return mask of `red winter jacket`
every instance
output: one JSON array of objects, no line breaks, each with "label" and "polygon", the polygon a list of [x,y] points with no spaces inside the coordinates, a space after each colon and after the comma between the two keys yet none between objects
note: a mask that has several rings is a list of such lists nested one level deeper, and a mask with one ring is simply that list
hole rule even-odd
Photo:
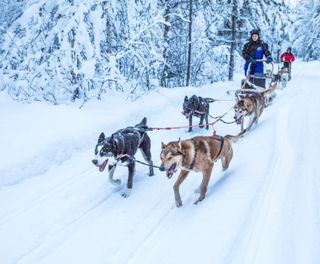
[{"label": "red winter jacket", "polygon": [[295,59],[294,55],[291,53],[285,52],[280,56],[280,60],[282,61],[289,62],[293,62]]}]

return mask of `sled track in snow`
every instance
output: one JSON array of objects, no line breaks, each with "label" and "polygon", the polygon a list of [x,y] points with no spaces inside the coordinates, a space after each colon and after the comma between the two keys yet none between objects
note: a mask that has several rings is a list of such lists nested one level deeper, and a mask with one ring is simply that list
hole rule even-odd
[{"label": "sled track in snow", "polygon": [[[269,165],[270,171],[263,177],[264,179],[254,195],[248,208],[244,214],[243,221],[239,224],[239,228],[234,240],[229,247],[229,252],[235,252],[235,254],[227,255],[224,260],[224,264],[235,263],[260,263],[261,259],[259,257],[266,249],[265,240],[269,225],[275,216],[273,214],[276,209],[273,207],[277,200],[284,202],[285,191],[280,189],[289,181],[290,173],[292,169],[293,151],[287,148],[291,145],[288,141],[288,117],[290,114],[290,110],[297,95],[281,107],[280,115],[275,116],[274,132],[271,136],[273,139],[274,148],[270,156]],[[239,243],[241,246],[239,249]]]},{"label": "sled track in snow", "polygon": [[65,181],[60,183],[47,193],[39,196],[30,200],[21,207],[18,209],[10,212],[0,217],[0,227],[4,226],[7,223],[11,221],[15,218],[35,207],[42,205],[47,201],[53,198],[58,194],[68,189],[73,185],[81,183],[81,181],[88,180],[88,175],[94,171],[94,168],[90,168],[85,171],[79,175],[79,173],[78,173],[74,175],[69,179]]},{"label": "sled track in snow", "polygon": [[273,134],[271,135],[274,139],[274,149],[269,164],[270,171],[265,177],[264,183],[262,185],[262,189],[258,192],[259,194],[258,201],[255,202],[255,212],[251,217],[253,218],[250,225],[245,229],[248,234],[248,241],[245,242],[246,246],[246,250],[241,258],[242,263],[260,263],[270,249],[270,234],[275,235],[273,230],[280,221],[276,221],[277,217],[279,217],[278,213],[286,203],[286,189],[291,176],[291,171],[293,170],[292,163],[294,159],[292,149],[289,149],[291,145],[288,139],[288,118],[290,115],[290,110],[296,97],[295,96],[283,106],[281,106],[281,110],[275,118],[276,120]]},{"label": "sled track in snow", "polygon": [[[111,192],[107,195],[103,197],[96,202],[92,204],[83,211],[65,223],[61,226],[60,226],[58,230],[55,230],[55,235],[48,240],[46,240],[39,244],[34,246],[27,252],[22,255],[18,258],[17,262],[26,263],[22,260],[32,257],[33,253],[37,253],[37,260],[40,254],[41,258],[47,256],[46,252],[48,252],[51,248],[55,249],[64,241],[71,237],[73,233],[73,230],[76,230],[78,226],[82,225],[81,221],[89,222],[84,218],[89,218],[90,214],[97,211],[95,210],[102,206],[109,200],[114,196],[117,191],[116,190],[113,192]],[[101,211],[98,212],[101,213]]]},{"label": "sled track in snow", "polygon": [[[53,237],[33,247],[27,252],[19,257],[17,263],[33,263],[33,259],[40,259],[44,258],[51,253],[50,249],[56,249],[65,241],[72,237],[73,233],[90,221],[90,219],[97,219],[102,214],[108,210],[97,210],[102,207],[118,206],[117,200],[126,198],[120,197],[119,189],[116,189],[92,205],[79,215],[66,223],[58,229]],[[159,224],[163,222],[168,217],[175,207],[173,205],[168,209],[167,205],[162,204],[163,210],[159,210],[159,206],[161,203],[163,193],[159,193],[154,205],[144,213],[145,217],[143,217],[144,221],[132,226],[130,232],[136,233],[137,232],[143,232],[146,234],[141,242],[146,241],[151,235],[157,231]],[[140,243],[136,248],[131,250],[131,254],[128,261],[134,253],[140,247]],[[158,219],[161,219],[156,222],[152,222],[155,214],[159,215]],[[147,225],[147,229],[146,231],[146,221],[151,223]],[[136,180],[136,183],[140,182]]]}]

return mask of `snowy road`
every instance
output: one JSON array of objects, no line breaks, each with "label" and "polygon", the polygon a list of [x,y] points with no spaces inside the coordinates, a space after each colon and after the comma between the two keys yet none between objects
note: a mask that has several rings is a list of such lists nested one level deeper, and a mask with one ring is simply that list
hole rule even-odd
[{"label": "snowy road", "polygon": [[[17,106],[4,97],[0,99],[11,110],[0,116],[3,121],[1,127],[2,134],[0,158],[5,161],[0,168],[0,263],[149,263],[253,263],[279,263],[320,264],[320,174],[317,169],[320,155],[320,144],[317,137],[320,126],[320,105],[319,74],[320,62],[296,64],[293,71],[293,78],[285,90],[279,91],[273,105],[266,109],[256,127],[245,137],[234,145],[234,157],[228,170],[222,173],[220,162],[215,165],[206,199],[198,205],[193,204],[197,196],[194,191],[200,183],[201,176],[192,172],[181,188],[183,206],[177,210],[174,203],[172,187],[177,175],[168,181],[163,173],[156,171],[155,177],[148,177],[146,168],[138,164],[131,197],[127,199],[122,198],[119,191],[110,186],[106,176],[91,165],[91,159],[98,134],[102,129],[108,134],[124,126],[139,122],[145,114],[151,126],[185,125],[186,121],[181,115],[181,104],[185,95],[197,94],[210,97],[227,98],[225,90],[235,89],[239,81],[198,88],[163,89],[151,93],[136,103],[127,103],[126,108],[110,113],[120,102],[115,100],[109,105],[93,104],[79,112],[70,107],[32,106]],[[158,164],[161,141],[165,142],[191,136],[184,131],[149,132],[152,142],[153,163]],[[231,107],[233,102],[219,102],[211,105],[211,113],[215,115],[223,113]],[[48,123],[26,126],[33,118],[35,112],[50,116]],[[220,124],[216,126],[218,134],[235,134],[239,127]],[[125,168],[117,168],[115,175],[125,183],[127,173]],[[211,131],[201,131],[197,129],[192,134],[210,135]],[[8,138],[15,137],[15,144],[9,145]],[[20,170],[15,173],[11,173],[15,163]],[[74,126],[67,126],[71,118],[74,122]],[[17,116],[25,121],[17,122]],[[55,137],[55,129],[61,131]],[[52,125],[47,132],[44,127]],[[21,130],[25,132],[21,140]],[[232,118],[232,112],[226,118]],[[37,143],[43,137],[42,144]]]}]

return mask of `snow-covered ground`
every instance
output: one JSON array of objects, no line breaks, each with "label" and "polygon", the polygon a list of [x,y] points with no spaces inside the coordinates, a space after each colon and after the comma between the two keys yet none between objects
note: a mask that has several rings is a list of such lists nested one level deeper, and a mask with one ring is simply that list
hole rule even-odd
[{"label": "snow-covered ground", "polygon": [[[14,102],[4,93],[0,93],[0,147],[0,263],[102,263],[107,264],[132,263],[225,263],[280,264],[287,263],[320,264],[320,175],[317,162],[320,156],[320,144],[317,137],[320,126],[320,106],[319,102],[320,62],[294,64],[293,79],[283,91],[278,91],[275,103],[266,109],[256,127],[246,136],[234,145],[234,157],[228,170],[222,173],[220,162],[215,166],[206,199],[198,205],[193,204],[197,196],[194,192],[201,180],[201,175],[192,172],[181,187],[183,205],[180,209],[175,207],[172,187],[177,175],[168,181],[164,173],[157,171],[155,176],[147,177],[148,169],[138,163],[131,196],[126,199],[120,196],[121,191],[110,186],[105,172],[101,173],[91,163],[97,138],[102,130],[108,135],[123,127],[136,124],[146,115],[150,127],[187,125],[187,120],[181,115],[183,96],[193,94],[220,99],[231,100],[212,103],[210,113],[215,116],[228,111],[234,103],[226,91],[239,88],[239,78],[234,82],[218,83],[204,87],[161,89],[154,91],[135,102],[126,101],[123,97],[115,94],[101,102],[90,102],[81,109],[71,106],[54,106],[43,103],[21,104]],[[149,132],[152,142],[152,152],[154,163],[159,166],[160,143],[198,135],[210,135],[212,131],[197,129],[190,135],[185,129],[165,131]],[[218,134],[237,134],[239,126],[219,123],[215,127]],[[125,168],[119,167],[114,176],[122,180],[122,189],[125,185],[127,173]],[[231,122],[233,115],[232,110],[224,119]],[[143,159],[139,152],[136,158]]]}]

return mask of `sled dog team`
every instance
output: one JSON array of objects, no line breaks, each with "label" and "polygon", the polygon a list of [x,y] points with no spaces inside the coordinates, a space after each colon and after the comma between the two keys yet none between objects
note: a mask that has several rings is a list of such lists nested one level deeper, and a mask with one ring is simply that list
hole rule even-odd
[{"label": "sled dog team", "polygon": [[[166,172],[166,176],[170,179],[177,170],[180,169],[180,173],[173,187],[176,206],[179,207],[183,204],[179,192],[179,187],[191,171],[202,173],[202,180],[198,190],[199,196],[195,203],[196,204],[204,199],[206,194],[207,188],[214,165],[217,160],[221,160],[223,171],[228,168],[233,156],[232,142],[235,142],[247,132],[248,132],[254,123],[257,123],[265,107],[265,97],[276,89],[278,83],[274,81],[270,85],[268,89],[260,93],[254,92],[236,95],[236,103],[234,107],[235,114],[234,118],[237,123],[241,123],[241,129],[239,134],[235,136],[230,135],[222,136],[217,135],[211,136],[198,136],[185,140],[172,141],[166,144],[162,143],[160,156],[161,164],[158,170]],[[128,198],[132,190],[136,161],[134,157],[139,148],[149,168],[149,176],[154,176],[153,164],[151,153],[151,140],[147,133],[147,119],[143,117],[142,121],[134,126],[127,127],[119,130],[107,137],[102,132],[95,147],[95,156],[92,162],[102,173],[107,168],[109,181],[113,185],[118,186],[122,183],[119,179],[115,180],[113,177],[117,165],[128,167],[128,174],[127,185],[121,195]],[[192,128],[192,120],[193,116],[200,118],[199,127],[208,129],[209,104],[215,100],[208,98],[204,98],[194,95],[189,98],[186,96],[183,103],[183,113],[189,121],[189,133]],[[244,117],[250,117],[251,119],[247,128],[243,129]]]}]

